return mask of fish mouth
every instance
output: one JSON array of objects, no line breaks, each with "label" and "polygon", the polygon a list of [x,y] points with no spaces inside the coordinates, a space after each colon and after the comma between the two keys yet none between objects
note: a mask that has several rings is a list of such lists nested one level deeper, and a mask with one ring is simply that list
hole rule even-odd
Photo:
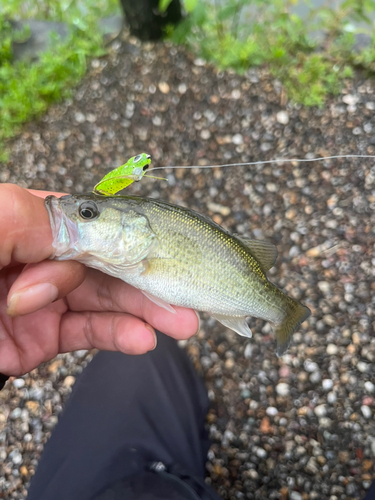
[{"label": "fish mouth", "polygon": [[61,207],[60,200],[68,197],[57,198],[56,196],[51,195],[45,198],[45,205],[49,216],[52,233],[52,244],[54,251],[50,258],[52,259],[67,260],[72,258],[77,255],[77,244],[79,241],[79,237],[77,225],[65,214]]}]

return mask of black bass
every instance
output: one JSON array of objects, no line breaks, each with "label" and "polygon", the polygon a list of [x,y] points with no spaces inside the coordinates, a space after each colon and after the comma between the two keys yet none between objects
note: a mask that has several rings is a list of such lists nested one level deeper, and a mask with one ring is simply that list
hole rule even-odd
[{"label": "black bass", "polygon": [[277,341],[277,355],[282,355],[287,349],[291,336],[310,315],[310,310],[299,302],[287,296],[267,279],[266,272],[274,265],[277,255],[276,247],[264,241],[253,240],[231,234],[208,218],[192,210],[153,199],[131,196],[104,196],[91,194],[71,195],[60,197],[48,196],[45,203],[50,216],[55,252],[53,258],[57,260],[73,259],[120,279],[141,290],[149,298],[166,309],[174,312],[171,304],[207,312],[225,326],[244,336],[251,337],[251,333],[245,317],[253,316],[266,320],[274,327]]}]

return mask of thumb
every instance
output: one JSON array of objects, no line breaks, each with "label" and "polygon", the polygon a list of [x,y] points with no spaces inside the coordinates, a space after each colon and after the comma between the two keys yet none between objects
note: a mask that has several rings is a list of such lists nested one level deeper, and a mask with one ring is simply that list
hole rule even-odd
[{"label": "thumb", "polygon": [[27,314],[35,311],[64,296],[81,284],[85,276],[85,268],[82,264],[72,261],[61,262],[45,261],[53,254],[52,235],[49,218],[42,196],[49,194],[35,192],[39,196],[34,196],[31,192],[11,184],[0,184],[0,211],[2,215],[0,219],[0,269],[11,264],[28,264],[17,278],[11,287],[8,296],[8,314],[13,315]]},{"label": "thumb", "polygon": [[0,222],[0,268],[13,263],[26,263],[39,262],[50,257],[53,252],[52,243],[52,234],[48,214],[42,198],[35,196],[26,190],[15,185],[11,184],[0,184],[0,211],[1,215]]},{"label": "thumb", "polygon": [[85,280],[86,269],[84,265],[75,261],[45,261],[35,264],[27,264],[10,288],[7,301],[7,313],[11,316],[16,316],[28,314],[36,311],[65,296],[79,286]]}]

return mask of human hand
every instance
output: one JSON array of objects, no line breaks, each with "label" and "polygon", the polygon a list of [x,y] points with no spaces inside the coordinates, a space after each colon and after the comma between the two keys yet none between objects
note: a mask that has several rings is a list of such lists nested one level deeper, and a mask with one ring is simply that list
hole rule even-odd
[{"label": "human hand", "polygon": [[177,339],[185,339],[195,334],[199,326],[199,319],[193,310],[173,306],[177,314],[171,313],[153,303],[138,290],[117,279],[88,268],[75,261],[60,261],[46,260],[53,254],[51,229],[48,215],[43,198],[50,194],[63,195],[59,193],[26,190],[12,184],[1,184],[0,190],[0,372],[9,375],[20,376],[60,353],[81,349],[97,348],[103,350],[115,350],[130,354],[141,354],[153,349],[156,344],[155,328]]}]

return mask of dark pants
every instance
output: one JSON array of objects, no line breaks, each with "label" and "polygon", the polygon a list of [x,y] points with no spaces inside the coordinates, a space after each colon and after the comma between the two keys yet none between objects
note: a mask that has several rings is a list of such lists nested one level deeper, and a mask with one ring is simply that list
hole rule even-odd
[{"label": "dark pants", "polygon": [[158,346],[154,351],[141,356],[130,356],[119,353],[101,352],[92,361],[77,380],[65,409],[45,448],[29,491],[28,500],[45,500],[142,499],[162,498],[166,500],[188,498],[219,499],[216,493],[204,483],[206,457],[209,445],[204,425],[208,406],[208,400],[205,388],[186,355],[171,338],[158,333]]},{"label": "dark pants", "polygon": [[365,500],[375,500],[375,482],[373,482],[364,499]]}]

